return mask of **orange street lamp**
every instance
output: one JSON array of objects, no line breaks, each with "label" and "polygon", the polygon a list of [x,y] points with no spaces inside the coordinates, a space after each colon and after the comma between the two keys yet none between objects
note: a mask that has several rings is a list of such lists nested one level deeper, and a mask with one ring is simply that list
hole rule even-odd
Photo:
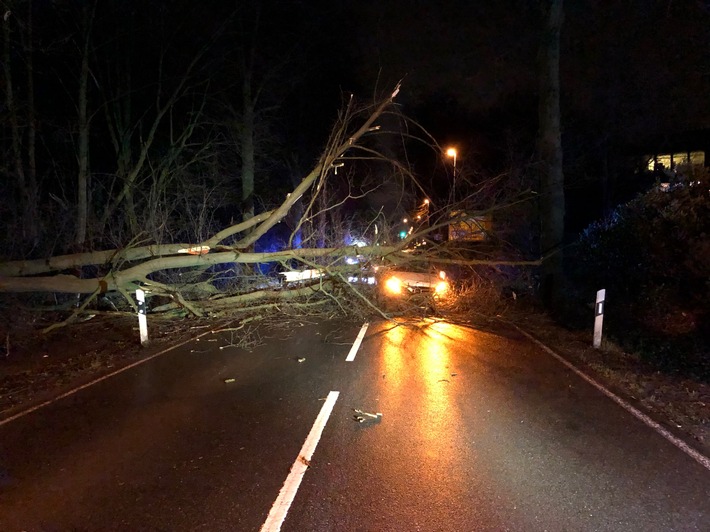
[{"label": "orange street lamp", "polygon": [[449,147],[446,151],[446,156],[453,158],[453,199],[455,202],[456,192],[456,173],[457,151],[455,147]]},{"label": "orange street lamp", "polygon": [[455,148],[451,147],[447,149],[446,154],[449,157],[453,158],[453,163],[454,171],[455,173],[457,156],[457,151]]}]

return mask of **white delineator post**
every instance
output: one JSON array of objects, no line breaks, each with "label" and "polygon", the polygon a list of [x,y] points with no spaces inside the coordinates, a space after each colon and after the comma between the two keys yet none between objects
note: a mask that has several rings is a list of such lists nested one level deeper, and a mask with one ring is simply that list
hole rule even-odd
[{"label": "white delineator post", "polygon": [[145,300],[145,291],[137,288],[136,293],[137,302],[140,337],[141,345],[146,347],[149,343],[147,324],[147,312]]},{"label": "white delineator post", "polygon": [[593,344],[593,348],[599,348],[601,343],[602,335],[602,329],[606,289],[602,289],[597,292],[596,299]]}]

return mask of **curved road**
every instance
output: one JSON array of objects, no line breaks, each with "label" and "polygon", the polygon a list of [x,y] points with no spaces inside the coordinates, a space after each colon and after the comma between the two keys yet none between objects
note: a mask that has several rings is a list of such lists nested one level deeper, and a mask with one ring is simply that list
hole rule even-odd
[{"label": "curved road", "polygon": [[[481,530],[710,531],[710,471],[637,419],[514,330],[476,330],[434,320],[401,325],[383,322],[370,325],[353,361],[345,361],[361,328],[359,324],[301,323],[285,337],[278,331],[252,352],[229,348],[230,334],[209,335],[0,426],[0,530],[261,530],[292,468],[306,470],[282,516],[282,531],[466,531]],[[301,450],[331,391],[337,394],[310,461]],[[383,416],[356,422],[354,409]]]}]

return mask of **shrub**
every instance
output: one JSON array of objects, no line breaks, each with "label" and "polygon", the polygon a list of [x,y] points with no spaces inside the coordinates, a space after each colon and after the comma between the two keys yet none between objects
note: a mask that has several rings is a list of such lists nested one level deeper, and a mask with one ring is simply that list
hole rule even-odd
[{"label": "shrub", "polygon": [[681,371],[710,379],[710,351],[706,338],[710,337],[708,303],[710,295],[710,180],[706,175],[668,190],[654,189],[619,207],[608,219],[593,223],[581,235],[568,254],[567,274],[574,287],[573,299],[585,298],[592,302],[597,289],[607,288],[607,318],[604,328],[625,346],[640,350],[640,354],[667,370]]}]

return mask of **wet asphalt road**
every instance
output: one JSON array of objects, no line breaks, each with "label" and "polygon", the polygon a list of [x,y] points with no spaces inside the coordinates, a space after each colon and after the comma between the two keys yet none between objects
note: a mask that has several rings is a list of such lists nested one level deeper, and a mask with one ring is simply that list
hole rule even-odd
[{"label": "wet asphalt road", "polygon": [[[513,330],[482,331],[439,322],[420,322],[418,328],[384,323],[371,324],[354,361],[345,362],[361,324],[304,323],[285,337],[281,330],[252,352],[229,348],[230,334],[210,335],[0,426],[0,530],[260,530],[330,390],[340,393],[281,529],[288,531],[644,530],[710,530],[710,472]],[[359,423],[353,419],[355,408],[384,414],[379,422]]]}]

